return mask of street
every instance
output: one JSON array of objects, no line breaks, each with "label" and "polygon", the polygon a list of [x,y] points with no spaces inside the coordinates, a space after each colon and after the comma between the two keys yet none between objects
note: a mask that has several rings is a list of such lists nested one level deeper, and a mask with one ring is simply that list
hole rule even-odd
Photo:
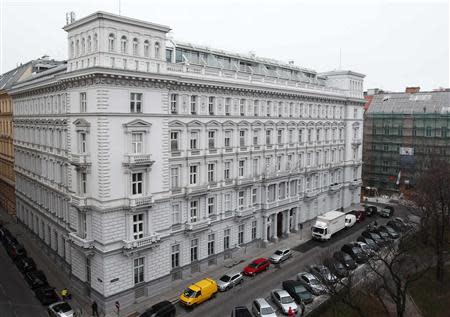
[{"label": "street", "polygon": [[[227,292],[217,294],[216,298],[210,300],[191,310],[187,310],[177,303],[177,316],[193,316],[197,317],[220,316],[229,316],[234,306],[247,306],[250,310],[253,299],[262,297],[266,298],[273,308],[277,307],[269,300],[270,295],[270,291],[281,287],[281,282],[290,279],[296,279],[296,274],[308,269],[309,265],[321,263],[325,254],[331,254],[335,251],[340,249],[343,244],[355,240],[366,227],[367,225],[375,220],[380,224],[384,224],[389,219],[376,217],[369,217],[361,223],[355,224],[351,229],[346,229],[332,237],[332,239],[326,242],[321,242],[312,240],[292,249],[294,253],[293,257],[284,263],[277,269],[273,266],[266,272],[261,273],[253,278],[245,278],[245,282]],[[314,297],[314,302],[306,307],[307,312],[324,300],[325,296]],[[403,207],[397,207],[395,216],[405,216],[405,210]],[[282,316],[280,312],[277,311],[277,315]]]},{"label": "street", "polygon": [[0,244],[0,317],[27,317],[48,316],[44,306],[41,305],[19,271],[16,267],[11,259],[7,254],[3,246]]}]

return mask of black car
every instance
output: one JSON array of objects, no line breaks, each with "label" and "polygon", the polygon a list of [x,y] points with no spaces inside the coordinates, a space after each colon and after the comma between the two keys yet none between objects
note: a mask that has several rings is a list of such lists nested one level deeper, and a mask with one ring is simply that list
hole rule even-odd
[{"label": "black car", "polygon": [[36,270],[36,265],[33,259],[29,257],[25,256],[21,257],[16,258],[15,262],[19,270],[23,273]]},{"label": "black car", "polygon": [[54,288],[49,286],[43,286],[41,287],[34,290],[34,291],[37,298],[41,303],[43,305],[47,306],[56,302],[60,301],[60,299]]},{"label": "black car", "polygon": [[384,241],[385,239],[386,244],[389,244],[392,240],[392,238],[384,231],[379,228],[375,228],[377,229],[372,229],[371,232],[378,234]]},{"label": "black car", "polygon": [[392,228],[393,227],[387,226],[382,225],[382,226],[379,227],[379,230],[381,230],[385,232],[389,235],[390,238],[395,239],[399,238],[400,237],[399,233]]},{"label": "black car", "polygon": [[379,247],[382,247],[386,245],[386,241],[380,237],[381,236],[376,233],[372,231],[366,230],[364,231],[363,231],[361,235],[364,237],[372,239]]},{"label": "black car", "polygon": [[39,270],[35,270],[35,271],[24,272],[26,273],[24,275],[25,279],[32,289],[36,289],[41,287],[44,286],[48,286],[47,278],[43,272]]},{"label": "black car", "polygon": [[174,317],[176,313],[176,310],[174,305],[169,301],[165,300],[158,303],[154,305],[150,308],[146,310],[143,314],[140,315],[140,317]]},{"label": "black car", "polygon": [[404,232],[408,230],[407,226],[406,226],[399,222],[394,220],[389,220],[386,225],[392,228],[398,232]]},{"label": "black car", "polygon": [[356,269],[357,265],[355,261],[353,260],[351,256],[346,253],[341,251],[338,251],[333,254],[333,258],[342,263],[346,268],[351,270]]},{"label": "black car", "polygon": [[329,258],[329,259],[324,260],[324,265],[328,267],[332,273],[338,277],[342,278],[348,276],[348,271],[344,265],[340,262],[333,258]]},{"label": "black car", "polygon": [[26,250],[25,249],[21,244],[17,243],[12,243],[14,244],[10,244],[7,249],[8,251],[9,256],[14,260],[20,257],[26,256],[27,254]]},{"label": "black car", "polygon": [[367,262],[368,258],[367,256],[359,246],[354,244],[345,244],[341,249],[341,251],[346,253],[352,257],[357,263],[363,263]]},{"label": "black car", "polygon": [[337,282],[338,280],[336,276],[329,270],[329,268],[324,265],[314,265],[310,266],[309,271],[314,275],[323,283],[333,284]]},{"label": "black car", "polygon": [[287,280],[282,282],[282,288],[287,291],[290,296],[295,300],[295,302],[300,304],[302,301],[304,304],[308,304],[313,302],[313,296],[305,287],[302,283],[303,282],[292,280]]},{"label": "black car", "polygon": [[231,317],[253,317],[251,313],[248,309],[247,307],[243,306],[236,306],[231,313]]},{"label": "black car", "polygon": [[367,237],[361,236],[357,238],[357,241],[359,241],[367,244],[373,251],[378,252],[380,250],[380,246],[372,239]]}]

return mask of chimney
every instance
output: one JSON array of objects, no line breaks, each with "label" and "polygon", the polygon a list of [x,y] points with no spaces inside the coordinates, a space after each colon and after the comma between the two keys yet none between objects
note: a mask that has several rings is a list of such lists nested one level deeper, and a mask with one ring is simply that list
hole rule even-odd
[{"label": "chimney", "polygon": [[417,93],[420,91],[420,87],[406,87],[405,92],[406,93],[412,94]]}]

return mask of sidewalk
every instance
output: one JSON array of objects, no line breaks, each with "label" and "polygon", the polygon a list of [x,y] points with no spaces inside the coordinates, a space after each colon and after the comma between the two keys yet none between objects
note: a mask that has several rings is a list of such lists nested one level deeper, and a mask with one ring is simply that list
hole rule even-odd
[{"label": "sidewalk", "polygon": [[71,287],[70,275],[64,270],[64,266],[54,259],[52,259],[53,254],[48,249],[26,226],[16,222],[16,218],[6,213],[6,211],[0,208],[0,219],[8,230],[10,231],[25,248],[29,256],[32,257],[36,264],[38,269],[42,270],[47,277],[49,284],[54,287],[58,294],[66,286],[72,294],[72,299],[68,301],[76,313],[82,312],[81,316],[90,316],[90,306],[91,304],[89,298],[81,294],[76,293]]}]

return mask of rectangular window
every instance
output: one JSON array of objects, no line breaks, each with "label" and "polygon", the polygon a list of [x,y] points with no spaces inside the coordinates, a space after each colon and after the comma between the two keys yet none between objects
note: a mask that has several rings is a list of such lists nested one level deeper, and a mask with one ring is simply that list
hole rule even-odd
[{"label": "rectangular window", "polygon": [[143,238],[144,234],[144,214],[142,213],[138,214],[133,215],[133,220],[132,224],[133,230],[133,239],[135,240]]},{"label": "rectangular window", "polygon": [[198,165],[192,165],[188,168],[190,168],[190,184],[193,185],[197,184],[198,172]]},{"label": "rectangular window", "polygon": [[240,132],[239,130],[240,142],[240,147],[244,147],[246,146],[245,137],[245,130],[241,130]]},{"label": "rectangular window", "polygon": [[208,148],[211,149],[215,149],[215,131],[208,131]]},{"label": "rectangular window", "polygon": [[208,102],[208,107],[209,113],[210,115],[214,115],[215,113],[215,97],[211,97],[213,96],[209,97]]},{"label": "rectangular window", "polygon": [[271,137],[271,132],[272,132],[271,130],[267,130],[266,133],[266,145],[271,145],[271,140],[272,142]]},{"label": "rectangular window", "polygon": [[240,209],[243,209],[244,208],[245,196],[245,192],[243,191],[239,191],[238,194],[238,205]]},{"label": "rectangular window", "polygon": [[141,113],[142,111],[142,93],[130,93],[130,112],[135,113]]},{"label": "rectangular window", "polygon": [[190,258],[191,262],[194,262],[198,260],[198,239],[192,239],[191,242],[190,254]]},{"label": "rectangular window", "polygon": [[180,265],[180,245],[178,244],[171,246],[171,265],[172,269],[178,268]]},{"label": "rectangular window", "polygon": [[143,133],[132,133],[132,153],[135,154],[139,154],[143,153]]},{"label": "rectangular window", "polygon": [[271,105],[272,105],[271,101],[268,101],[267,103],[266,110],[266,114],[268,118],[271,114]]},{"label": "rectangular window", "polygon": [[80,112],[82,113],[87,112],[87,97],[86,92],[81,92],[80,95]]},{"label": "rectangular window", "polygon": [[253,176],[255,176],[259,175],[259,159],[253,159]]},{"label": "rectangular window", "polygon": [[282,138],[283,132],[282,130],[278,130],[278,144],[282,144]]},{"label": "rectangular window", "polygon": [[252,240],[255,240],[256,239],[257,227],[257,221],[255,220],[256,221],[252,221],[251,237]]},{"label": "rectangular window", "polygon": [[215,163],[208,163],[208,182],[215,182]]},{"label": "rectangular window", "polygon": [[171,150],[172,152],[180,150],[179,149],[179,142],[178,144],[179,139],[179,137],[178,139],[179,133],[177,132],[171,132]]},{"label": "rectangular window", "polygon": [[293,143],[293,131],[291,128],[288,132],[288,141],[289,143]]},{"label": "rectangular window", "polygon": [[170,104],[171,108],[171,113],[173,114],[177,114],[178,112],[178,94],[171,94]]},{"label": "rectangular window", "polygon": [[141,172],[137,172],[139,173],[132,173],[132,195],[141,195],[143,192],[143,173]]},{"label": "rectangular window", "polygon": [[231,195],[232,194],[228,193],[224,195],[224,205],[225,211],[230,211],[231,209]]},{"label": "rectangular window", "polygon": [[86,141],[87,136],[85,132],[81,132],[79,133],[80,139],[80,146],[79,150],[80,154],[84,154],[87,153],[87,139]]},{"label": "rectangular window", "polygon": [[194,95],[192,97],[191,95],[190,102],[191,110],[191,114],[196,114],[197,112],[197,97],[198,96]]},{"label": "rectangular window", "polygon": [[240,99],[240,115],[243,116],[245,115],[245,101],[247,100],[243,99]]},{"label": "rectangular window", "polygon": [[190,135],[190,149],[193,150],[199,149],[198,148],[198,137],[199,133],[197,132],[191,132]]},{"label": "rectangular window", "polygon": [[230,116],[231,114],[231,98],[226,98],[225,101],[225,114],[226,116]]},{"label": "rectangular window", "polygon": [[197,200],[194,200],[190,201],[190,222],[193,223],[197,222],[198,218],[198,202]]},{"label": "rectangular window", "polygon": [[230,229],[225,229],[224,232],[224,250],[228,250],[230,247]]},{"label": "rectangular window", "polygon": [[242,225],[239,225],[238,230],[238,244],[240,245],[244,243],[244,224],[240,224]]},{"label": "rectangular window", "polygon": [[245,165],[245,160],[240,160],[238,164],[239,166],[238,165],[239,169],[238,169],[239,171],[239,177],[244,177],[245,173],[244,169]]},{"label": "rectangular window", "polygon": [[215,214],[215,197],[208,197],[208,214],[209,216]]},{"label": "rectangular window", "polygon": [[181,219],[180,206],[179,204],[173,204],[172,207],[172,223],[173,225],[181,223]]},{"label": "rectangular window", "polygon": [[259,142],[258,137],[258,131],[256,130],[254,131],[253,132],[253,146],[258,146]]},{"label": "rectangular window", "polygon": [[231,178],[231,163],[232,162],[228,161],[224,163],[224,179],[227,180]]},{"label": "rectangular window", "polygon": [[227,148],[231,147],[231,138],[232,132],[230,131],[225,131],[224,144],[225,147]]},{"label": "rectangular window", "polygon": [[252,204],[255,205],[257,204],[257,188],[253,188],[252,191]]},{"label": "rectangular window", "polygon": [[254,116],[259,116],[259,102],[258,100],[254,100]]},{"label": "rectangular window", "polygon": [[215,234],[208,234],[208,256],[214,255],[215,251]]},{"label": "rectangular window", "polygon": [[87,173],[83,172],[81,173],[80,174],[80,191],[83,195],[87,193]]},{"label": "rectangular window", "polygon": [[180,186],[179,179],[180,181],[179,172],[179,167],[172,167],[171,170],[171,187],[172,189],[177,188],[181,187]]},{"label": "rectangular window", "polygon": [[139,258],[135,259],[134,260],[134,284],[138,284],[144,282],[144,257]]}]

